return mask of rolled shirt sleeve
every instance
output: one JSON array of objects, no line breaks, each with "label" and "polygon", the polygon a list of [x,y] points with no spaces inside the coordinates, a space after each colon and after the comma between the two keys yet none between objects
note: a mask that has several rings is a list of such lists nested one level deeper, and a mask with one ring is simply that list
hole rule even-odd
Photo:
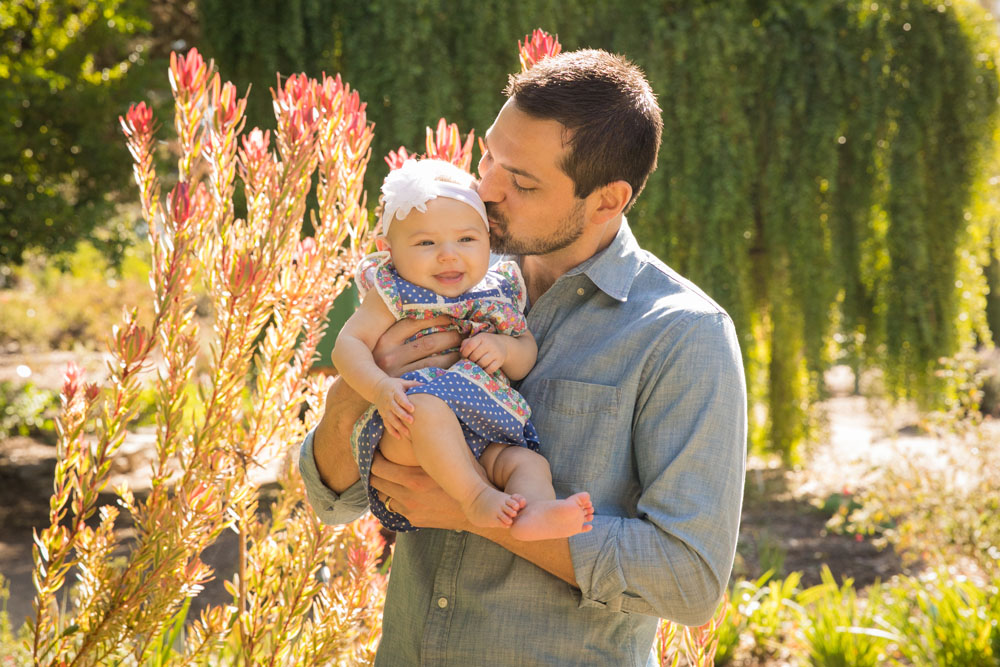
[{"label": "rolled shirt sleeve", "polygon": [[306,436],[300,447],[299,470],[306,489],[307,499],[321,521],[332,525],[349,523],[359,518],[368,510],[367,493],[360,479],[342,493],[338,495],[323,483],[315,462],[313,444],[315,429],[312,429]]},{"label": "rolled shirt sleeve", "polygon": [[746,392],[738,343],[732,322],[724,312],[698,315],[680,333],[668,331],[648,361],[633,420],[633,448],[640,485],[636,517],[596,515],[591,531],[570,538],[571,555],[582,596],[581,606],[602,606],[612,610],[658,616],[689,625],[700,625],[710,618],[727,585],[735,552],[744,482],[746,435]]}]

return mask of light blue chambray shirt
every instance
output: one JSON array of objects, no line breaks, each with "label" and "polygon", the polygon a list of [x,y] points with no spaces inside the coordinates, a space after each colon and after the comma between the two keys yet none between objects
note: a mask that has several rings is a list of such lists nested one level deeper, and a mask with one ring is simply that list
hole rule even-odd
[{"label": "light blue chambray shirt", "polygon": [[[384,614],[383,633],[376,665],[499,665],[653,665],[651,650],[660,616],[685,624],[701,624],[710,617],[729,580],[737,540],[745,469],[746,391],[737,338],[729,316],[700,290],[639,246],[625,221],[610,247],[559,278],[528,312],[529,327],[539,344],[538,363],[518,387],[533,408],[533,417],[559,498],[588,490],[595,506],[593,530],[568,539],[579,590],[488,540],[464,532],[428,529],[398,534]],[[311,432],[301,446],[300,469],[313,507],[325,523],[353,521],[368,508],[360,481],[339,496],[322,484],[314,462]]]}]

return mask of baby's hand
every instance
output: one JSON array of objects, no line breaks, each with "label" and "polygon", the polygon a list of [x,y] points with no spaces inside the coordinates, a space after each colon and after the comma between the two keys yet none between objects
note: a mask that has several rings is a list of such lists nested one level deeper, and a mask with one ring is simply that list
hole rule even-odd
[{"label": "baby's hand", "polygon": [[488,373],[492,374],[501,368],[507,357],[507,348],[503,340],[503,336],[499,334],[481,333],[464,340],[460,349],[462,356],[476,363]]},{"label": "baby's hand", "polygon": [[394,438],[407,439],[411,436],[405,425],[414,422],[411,414],[415,408],[405,394],[406,389],[422,384],[421,382],[387,377],[379,382],[375,388],[375,398],[374,403],[383,420],[386,429]]}]

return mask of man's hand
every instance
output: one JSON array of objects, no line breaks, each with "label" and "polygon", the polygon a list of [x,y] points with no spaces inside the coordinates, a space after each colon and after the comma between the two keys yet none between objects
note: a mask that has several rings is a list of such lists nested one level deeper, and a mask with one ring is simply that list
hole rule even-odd
[{"label": "man's hand", "polygon": [[454,321],[448,316],[440,316],[430,320],[405,319],[398,321],[382,334],[372,352],[376,364],[391,377],[398,377],[410,371],[430,367],[448,368],[461,359],[458,352],[443,353],[446,350],[457,348],[462,344],[462,335],[457,331],[452,330],[429,334],[407,343],[406,340],[422,330],[435,326],[448,326]]},{"label": "man's hand", "polygon": [[412,413],[415,407],[406,395],[406,389],[423,384],[418,381],[400,379],[392,377],[386,377],[376,385],[374,403],[383,420],[386,430],[394,437],[398,439],[409,439],[410,435],[407,425],[413,423]]},{"label": "man's hand", "polygon": [[492,374],[499,370],[507,359],[508,349],[503,335],[487,333],[480,333],[463,341],[460,350],[462,356],[476,363],[488,373]]},{"label": "man's hand", "polygon": [[443,491],[439,485],[420,467],[403,466],[391,462],[384,458],[380,452],[375,452],[371,470],[371,484],[378,491],[383,502],[391,497],[391,510],[403,515],[415,526],[419,527],[458,530],[468,530],[473,528],[461,510],[457,501]]}]

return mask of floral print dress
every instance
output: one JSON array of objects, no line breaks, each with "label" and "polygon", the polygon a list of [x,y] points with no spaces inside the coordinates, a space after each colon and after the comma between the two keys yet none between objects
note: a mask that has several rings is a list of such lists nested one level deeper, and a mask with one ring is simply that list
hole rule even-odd
[{"label": "floral print dress", "polygon": [[[509,261],[495,264],[477,286],[457,297],[446,297],[407,281],[398,275],[387,251],[368,255],[359,265],[355,277],[361,296],[375,288],[396,318],[431,319],[441,315],[451,315],[455,321],[455,328],[470,335],[485,332],[519,336],[528,330],[524,313],[526,290],[518,265]],[[522,446],[538,451],[538,435],[529,419],[531,410],[524,398],[513,388],[501,371],[489,375],[478,364],[463,358],[448,369],[430,368],[406,373],[402,378],[425,383],[407,390],[407,394],[427,393],[444,400],[457,416],[469,447],[477,459],[491,442]],[[384,432],[382,418],[372,405],[355,425],[351,438],[352,448],[367,490],[370,508],[385,527],[398,531],[409,531],[415,529],[401,514],[388,511],[369,482],[372,459]],[[418,333],[415,338],[441,329],[432,327]]]}]

